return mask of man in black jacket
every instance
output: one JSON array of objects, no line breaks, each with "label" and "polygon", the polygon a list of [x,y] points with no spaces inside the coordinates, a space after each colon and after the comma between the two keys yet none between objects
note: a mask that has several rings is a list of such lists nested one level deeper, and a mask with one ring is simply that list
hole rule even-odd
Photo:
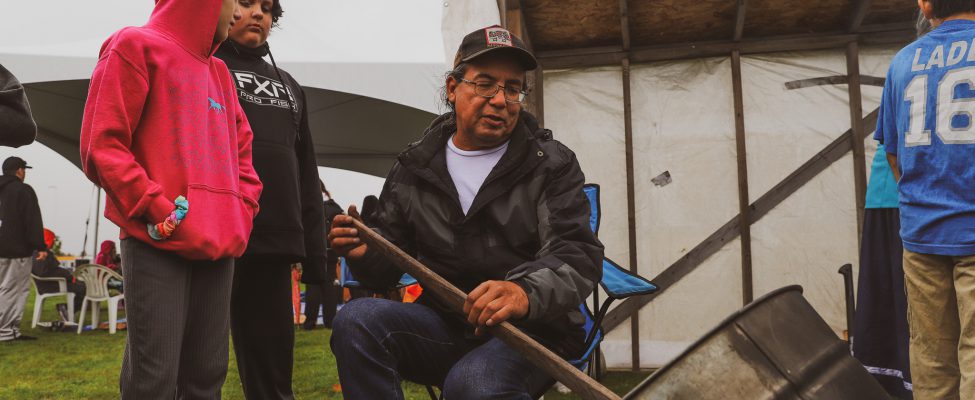
[{"label": "man in black jacket", "polygon": [[32,118],[29,104],[25,94],[24,88],[16,78],[0,64],[0,145],[5,146],[18,147],[32,143],[36,135],[36,125]]},{"label": "man in black jacket", "polygon": [[37,259],[43,262],[48,256],[43,233],[43,224],[36,194],[30,186],[24,183],[27,168],[31,168],[25,161],[17,157],[9,157],[2,164],[3,174],[0,178],[0,341],[19,340],[32,340],[36,338],[20,334],[19,327],[26,298],[29,292],[29,284],[33,254],[37,251]]},{"label": "man in black jacket", "polygon": [[231,30],[230,39],[220,47],[215,55],[226,63],[238,90],[239,100],[253,131],[253,165],[265,187],[259,200],[261,212],[257,215],[246,253],[236,262],[231,303],[231,330],[240,378],[247,399],[293,399],[292,383],[294,324],[291,299],[290,266],[299,261],[303,268],[302,281],[321,285],[325,280],[325,226],[314,147],[308,123],[307,103],[300,85],[288,74],[262,59],[270,53],[267,38],[271,29],[283,12],[279,0],[238,0],[242,17]]},{"label": "man in black jacket", "polygon": [[[38,260],[34,260],[32,267],[31,274],[38,277],[47,278],[61,278],[65,279],[65,289],[69,292],[74,294],[74,303],[72,306],[75,312],[80,311],[86,292],[86,288],[83,281],[73,281],[73,273],[67,269],[60,267],[57,258],[51,253],[48,257]],[[35,286],[39,294],[55,293],[61,290],[59,283],[54,281],[35,281]],[[45,246],[50,249],[53,244],[53,232],[52,237],[45,242]]]},{"label": "man in black jacket", "polygon": [[[451,314],[443,304],[425,292],[414,305],[369,298],[352,301],[340,311],[333,326],[331,346],[336,357],[344,396],[355,399],[401,398],[400,379],[441,386],[446,399],[530,398],[550,385],[553,379],[498,339],[485,338],[482,328],[508,320],[566,359],[580,356],[584,349],[583,317],[578,308],[600,279],[603,247],[589,228],[589,205],[583,192],[584,176],[574,154],[538,125],[534,117],[520,109],[526,94],[525,75],[538,64],[519,39],[497,25],[465,36],[446,82],[446,99],[453,111],[436,119],[420,140],[401,153],[387,178],[372,225],[382,235],[468,294],[463,316]],[[374,287],[391,287],[402,274],[381,255],[358,240],[349,216],[338,216],[330,233],[332,247],[349,261],[353,273],[362,284]]]}]

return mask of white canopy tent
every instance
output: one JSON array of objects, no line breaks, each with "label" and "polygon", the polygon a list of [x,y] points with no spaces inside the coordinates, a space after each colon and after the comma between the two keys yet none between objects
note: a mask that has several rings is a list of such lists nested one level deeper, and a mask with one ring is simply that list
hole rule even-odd
[{"label": "white canopy tent", "polygon": [[[406,2],[396,1],[346,2],[332,0],[285,0],[281,27],[274,30],[269,41],[276,60],[304,86],[309,99],[310,118],[320,165],[384,176],[396,153],[417,137],[439,111],[439,90],[446,67],[442,60],[439,19],[443,3],[431,0]],[[97,2],[12,2],[5,11],[11,17],[0,29],[0,62],[24,82],[40,129],[39,140],[78,165],[77,143],[88,80],[96,62],[100,46],[111,33],[125,26],[139,26],[146,22],[154,4],[151,0],[108,0]]]}]

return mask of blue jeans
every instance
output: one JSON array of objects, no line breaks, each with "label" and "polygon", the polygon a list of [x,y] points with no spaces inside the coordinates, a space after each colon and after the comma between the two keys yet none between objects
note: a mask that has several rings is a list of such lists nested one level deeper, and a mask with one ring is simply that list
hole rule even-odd
[{"label": "blue jeans", "polygon": [[422,305],[371,298],[363,298],[352,301],[343,307],[335,318],[331,340],[331,348],[336,358],[344,397],[348,399],[403,399],[401,379],[443,387],[444,399],[531,399],[554,383],[553,379],[532,364],[515,350],[496,338],[483,342],[472,342],[464,338],[463,332],[452,329],[434,310]]}]

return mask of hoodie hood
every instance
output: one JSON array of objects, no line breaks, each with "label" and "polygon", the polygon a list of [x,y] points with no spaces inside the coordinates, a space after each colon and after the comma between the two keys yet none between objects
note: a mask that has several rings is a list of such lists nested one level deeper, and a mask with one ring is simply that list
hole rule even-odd
[{"label": "hoodie hood", "polygon": [[109,240],[101,242],[100,250],[96,257],[96,264],[107,266],[114,263],[113,257],[114,257],[116,248],[114,242]]},{"label": "hoodie hood", "polygon": [[116,247],[114,242],[109,240],[108,240],[101,242],[100,248],[100,252],[98,253],[104,253],[108,254],[114,252]]},{"label": "hoodie hood", "polygon": [[205,60],[214,53],[220,44],[213,41],[222,4],[221,0],[156,0],[156,5],[146,26],[161,32],[170,37],[193,55]]},{"label": "hoodie hood", "polygon": [[8,185],[14,182],[19,180],[16,176],[12,175],[0,175],[0,191],[4,190]]}]

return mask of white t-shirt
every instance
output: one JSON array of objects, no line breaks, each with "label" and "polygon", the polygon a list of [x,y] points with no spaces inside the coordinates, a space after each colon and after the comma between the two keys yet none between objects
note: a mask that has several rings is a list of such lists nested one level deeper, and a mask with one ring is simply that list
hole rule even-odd
[{"label": "white t-shirt", "polygon": [[508,146],[508,142],[492,149],[468,151],[459,149],[455,146],[452,138],[447,142],[446,161],[448,171],[457,190],[463,210],[466,215],[472,204],[476,195],[487,177],[505,153]]}]

